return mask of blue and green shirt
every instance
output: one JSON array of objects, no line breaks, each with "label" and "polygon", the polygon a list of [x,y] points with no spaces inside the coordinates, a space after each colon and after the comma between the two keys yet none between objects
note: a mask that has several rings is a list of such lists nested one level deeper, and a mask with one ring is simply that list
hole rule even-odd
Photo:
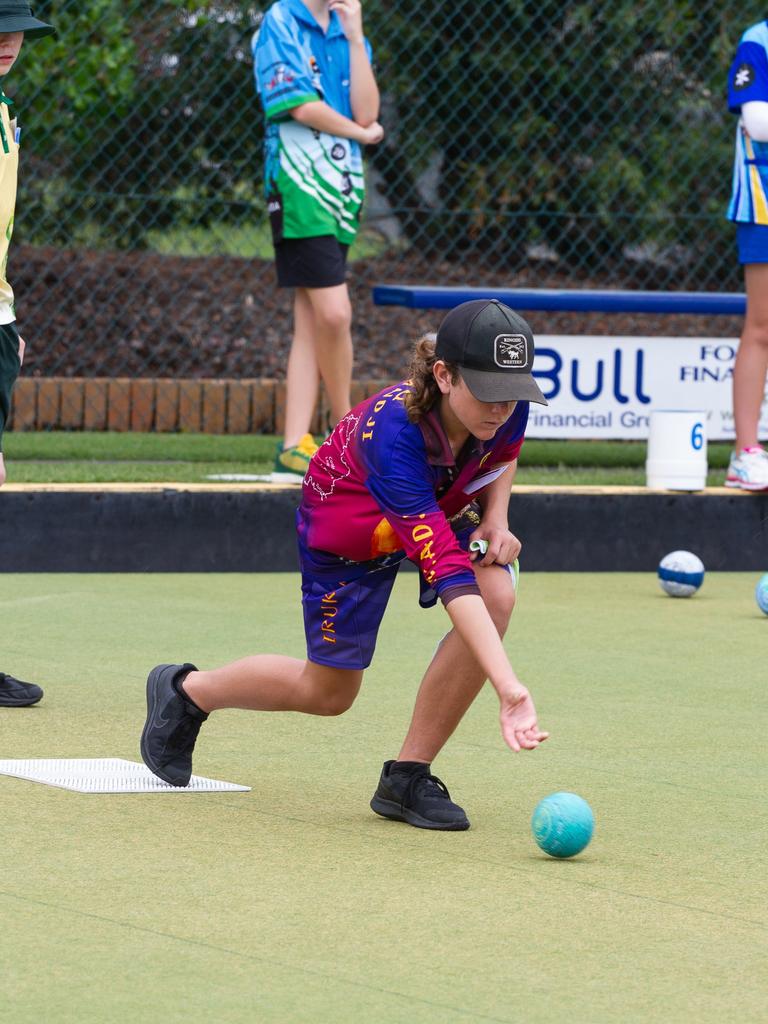
[{"label": "blue and green shirt", "polygon": [[[292,119],[289,110],[308,102],[322,100],[339,113],[351,119],[349,45],[337,15],[332,11],[326,33],[300,0],[278,0],[268,10],[252,43],[256,84],[266,116],[265,151],[265,187],[274,240],[331,235],[349,245],[356,235],[364,196],[364,183],[361,148],[357,142],[314,130]],[[366,49],[371,59],[371,47],[366,39]]]}]

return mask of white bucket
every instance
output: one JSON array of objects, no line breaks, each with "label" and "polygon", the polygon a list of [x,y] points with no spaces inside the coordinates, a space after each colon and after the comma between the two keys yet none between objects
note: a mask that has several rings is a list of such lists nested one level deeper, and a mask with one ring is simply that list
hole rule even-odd
[{"label": "white bucket", "polygon": [[649,488],[690,491],[702,490],[706,485],[707,473],[707,459],[706,412],[687,410],[656,410],[651,412],[646,463],[646,481]]}]

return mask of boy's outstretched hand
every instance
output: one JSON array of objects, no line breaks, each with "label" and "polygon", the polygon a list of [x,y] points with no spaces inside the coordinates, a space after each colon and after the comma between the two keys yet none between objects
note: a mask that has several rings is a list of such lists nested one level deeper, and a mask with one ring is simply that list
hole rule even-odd
[{"label": "boy's outstretched hand", "polygon": [[518,684],[507,696],[501,698],[500,719],[503,738],[509,747],[516,752],[522,749],[534,749],[542,742],[548,738],[549,733],[539,730],[536,711],[530,694],[524,686]]}]

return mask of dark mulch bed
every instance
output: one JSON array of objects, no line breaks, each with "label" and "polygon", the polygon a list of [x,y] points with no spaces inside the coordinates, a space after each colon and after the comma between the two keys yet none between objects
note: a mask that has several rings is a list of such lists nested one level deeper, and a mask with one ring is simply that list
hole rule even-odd
[{"label": "dark mulch bed", "polygon": [[[290,338],[290,294],[276,290],[271,263],[225,258],[186,258],[144,253],[103,252],[17,246],[12,250],[10,272],[16,293],[19,324],[29,347],[26,374],[80,376],[282,377]],[[483,270],[469,257],[464,265],[400,255],[351,263],[349,280],[354,308],[355,375],[359,378],[396,376],[404,366],[413,340],[425,331],[436,329],[441,313],[373,306],[370,288],[376,283],[409,283],[561,287],[600,287],[602,283],[529,270],[524,274]],[[741,328],[740,318],[641,314],[577,314],[533,312],[528,318],[536,333],[640,335],[669,335],[737,337]],[[632,287],[613,281],[612,287]]]}]

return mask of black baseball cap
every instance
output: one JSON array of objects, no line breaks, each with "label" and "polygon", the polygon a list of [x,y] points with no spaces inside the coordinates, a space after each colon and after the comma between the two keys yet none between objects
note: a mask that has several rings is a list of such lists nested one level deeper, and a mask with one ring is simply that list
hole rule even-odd
[{"label": "black baseball cap", "polygon": [[34,17],[29,4],[23,0],[0,0],[0,33],[9,33],[24,32],[26,37],[32,39],[50,35],[55,33],[54,27]]},{"label": "black baseball cap", "polygon": [[461,375],[474,397],[484,402],[528,401],[548,405],[532,374],[534,355],[534,338],[530,327],[524,319],[509,307],[496,300],[479,299],[463,303],[452,309],[444,318],[437,331],[435,353],[438,358],[461,367]]}]

